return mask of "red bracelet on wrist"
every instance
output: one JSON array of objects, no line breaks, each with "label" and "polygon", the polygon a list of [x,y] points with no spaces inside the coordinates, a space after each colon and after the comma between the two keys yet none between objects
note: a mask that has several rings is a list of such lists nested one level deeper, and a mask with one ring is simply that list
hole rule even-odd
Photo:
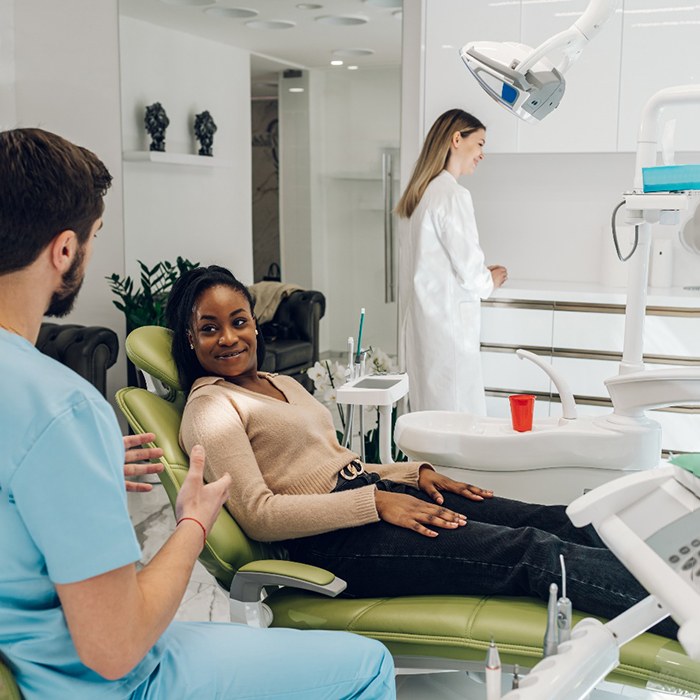
[{"label": "red bracelet on wrist", "polygon": [[200,521],[195,518],[191,517],[181,517],[176,524],[176,528],[181,523],[185,521],[192,521],[198,524],[202,530],[203,534],[203,548],[206,543],[207,533],[206,529]]}]

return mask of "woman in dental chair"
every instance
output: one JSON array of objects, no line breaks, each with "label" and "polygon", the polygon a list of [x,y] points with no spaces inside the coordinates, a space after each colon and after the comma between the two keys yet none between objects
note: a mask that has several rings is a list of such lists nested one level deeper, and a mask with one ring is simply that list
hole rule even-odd
[{"label": "woman in dental chair", "polygon": [[[174,285],[167,306],[168,324],[173,332],[173,353],[183,389],[189,392],[179,439],[187,452],[200,443],[206,450],[205,477],[209,482],[228,472],[232,479],[227,507],[248,536],[259,541],[281,541],[295,560],[328,569],[348,583],[347,594],[356,597],[434,594],[528,596],[547,600],[549,584],[560,579],[560,553],[566,559],[568,594],[577,610],[611,619],[648,595],[590,528],[576,529],[569,521],[562,506],[542,506],[495,497],[492,492],[452,480],[425,463],[361,464],[356,454],[338,444],[330,412],[292,378],[257,371],[265,353],[248,289],[224,268],[213,266],[186,272]],[[676,625],[666,622],[655,631],[675,637]]]}]

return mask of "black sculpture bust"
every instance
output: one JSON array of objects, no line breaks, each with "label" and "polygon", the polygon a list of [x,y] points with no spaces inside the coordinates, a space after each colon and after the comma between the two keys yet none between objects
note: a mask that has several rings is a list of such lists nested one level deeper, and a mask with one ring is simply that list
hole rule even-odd
[{"label": "black sculpture bust", "polygon": [[151,137],[152,141],[149,147],[150,151],[165,151],[165,131],[169,124],[169,119],[161,103],[157,102],[146,107],[144,122],[146,130]]},{"label": "black sculpture bust", "polygon": [[206,156],[212,156],[213,137],[215,132],[217,131],[217,127],[211,115],[207,110],[195,116],[194,125],[194,132],[197,139],[200,143],[199,155]]}]

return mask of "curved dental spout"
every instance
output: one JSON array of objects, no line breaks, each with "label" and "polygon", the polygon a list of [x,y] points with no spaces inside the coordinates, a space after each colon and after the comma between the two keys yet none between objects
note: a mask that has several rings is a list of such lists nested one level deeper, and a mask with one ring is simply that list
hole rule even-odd
[{"label": "curved dental spout", "polygon": [[575,401],[573,395],[567,382],[552,366],[533,353],[523,349],[518,349],[515,354],[521,359],[528,359],[542,369],[549,377],[553,383],[560,398],[562,406],[562,417],[567,420],[575,420],[577,417],[577,411]]}]

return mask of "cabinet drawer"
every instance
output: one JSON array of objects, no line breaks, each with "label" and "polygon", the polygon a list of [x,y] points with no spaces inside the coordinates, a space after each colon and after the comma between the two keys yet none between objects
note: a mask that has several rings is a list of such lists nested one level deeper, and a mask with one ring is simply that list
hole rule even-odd
[{"label": "cabinet drawer", "polygon": [[700,317],[689,316],[685,317],[648,315],[645,319],[644,330],[644,342],[643,349],[645,355],[658,355],[676,357],[700,358]]},{"label": "cabinet drawer", "polygon": [[[513,352],[498,352],[482,351],[481,354],[484,384],[486,388],[491,388],[516,392],[537,392],[550,393],[550,382],[548,376],[537,366],[526,360],[522,360]],[[546,358],[548,361],[552,358]]]},{"label": "cabinet drawer", "polygon": [[553,321],[553,348],[559,348],[618,352],[622,353],[624,336],[624,315],[612,313],[576,312],[562,311],[555,311]]},{"label": "cabinet drawer", "polygon": [[700,410],[696,413],[692,411],[676,412],[672,410],[654,410],[647,413],[648,417],[660,423],[662,427],[662,447],[663,451],[680,452],[700,452]]},{"label": "cabinet drawer", "polygon": [[553,357],[552,366],[566,379],[573,394],[579,396],[601,397],[610,398],[604,383],[605,379],[617,375],[619,363],[614,361],[587,359]]},{"label": "cabinet drawer", "polygon": [[487,344],[499,344],[511,346],[530,346],[551,348],[553,310],[547,309],[512,308],[482,305],[481,318],[481,342]]}]

